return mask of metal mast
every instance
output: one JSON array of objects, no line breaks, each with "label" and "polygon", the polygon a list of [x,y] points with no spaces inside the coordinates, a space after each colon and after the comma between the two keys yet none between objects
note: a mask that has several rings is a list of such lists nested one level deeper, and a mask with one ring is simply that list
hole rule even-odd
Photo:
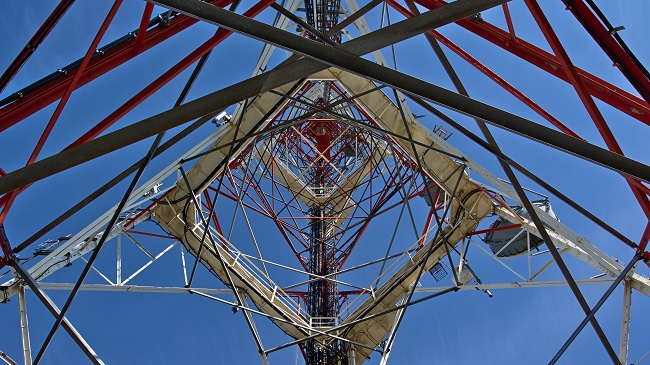
[{"label": "metal mast", "polygon": [[[328,33],[333,28],[338,24],[340,9],[340,0],[304,0],[305,12],[307,23],[317,30],[324,34]],[[339,44],[341,41],[341,36],[340,32],[337,32],[330,38]],[[309,38],[316,40],[318,39],[316,35],[309,33]]]},{"label": "metal mast", "polygon": [[[338,322],[338,303],[339,299],[337,282],[321,278],[325,277],[335,279],[336,267],[336,249],[332,234],[333,228],[328,218],[324,218],[327,213],[326,209],[315,205],[310,208],[310,245],[309,272],[313,274],[310,278],[308,289],[307,299],[312,328],[330,328],[336,326]],[[325,347],[320,346],[316,340],[310,340],[305,344],[306,364],[310,365],[317,364],[347,364],[346,356],[341,350],[339,340],[329,346]]]},{"label": "metal mast", "polygon": [[[472,294],[480,296],[485,309],[499,300],[498,289],[566,286],[581,323],[549,361],[555,363],[586,328],[602,343],[601,357],[622,365],[642,354],[629,338],[640,330],[630,325],[633,288],[641,301],[650,298],[650,251],[650,167],[640,144],[630,143],[632,135],[642,136],[650,123],[650,75],[622,39],[624,26],[610,22],[592,0],[521,1],[491,0],[343,0],[260,0],[249,3],[232,0],[119,0],[102,5],[108,12],[88,49],[76,53],[69,36],[93,33],[66,31],[84,8],[71,0],[62,0],[10,63],[11,43],[0,58],[8,67],[0,70],[0,146],[5,147],[0,175],[0,303],[16,297],[22,338],[1,343],[0,361],[36,365],[58,345],[55,334],[65,331],[91,363],[114,362],[110,341],[81,336],[107,326],[99,302],[88,321],[71,320],[81,305],[75,298],[80,291],[177,293],[231,310],[250,333],[249,352],[236,354],[249,363],[250,356],[266,365],[304,359],[305,365],[384,365],[405,353],[403,345],[421,352],[422,339],[399,343],[397,333],[414,329],[405,316],[419,316],[415,329],[471,325],[454,316],[457,301]],[[575,201],[560,191],[578,185],[616,196],[624,209],[599,210],[606,200]],[[70,65],[51,65],[54,72],[37,81],[27,79],[47,62],[48,37],[58,38]],[[226,48],[246,37],[265,43],[259,58],[242,75],[247,47]],[[563,45],[564,27],[553,29],[561,12],[573,16],[586,32]],[[597,56],[611,60],[634,90],[604,81]],[[619,285],[624,289],[621,328],[611,328],[611,310],[604,306]],[[185,334],[199,349],[234,338],[222,330],[207,335],[196,332]],[[55,318],[46,335],[29,336],[44,321],[26,310],[41,305]],[[598,47],[580,47],[590,60],[571,59],[567,46],[592,38]],[[189,75],[175,102],[164,104],[173,82]],[[581,166],[547,153],[546,146],[583,158]],[[446,331],[434,335],[433,346],[452,346],[453,333]],[[61,308],[48,295],[50,289],[71,291]],[[215,314],[189,310],[190,319],[207,323]],[[114,177],[102,175],[132,157],[131,165]],[[166,57],[152,61],[146,51],[167,46]],[[97,114],[80,109],[89,95],[98,105]],[[129,123],[130,113],[141,106],[148,118]],[[77,181],[85,187],[106,183],[84,199]],[[587,224],[571,229],[572,214],[582,214]],[[414,306],[449,293],[455,304],[445,301]],[[611,171],[576,171],[594,162]],[[438,124],[462,137],[446,141]],[[554,90],[534,97],[528,85]],[[554,171],[532,168],[540,160],[551,163]],[[277,46],[289,53],[286,60],[271,55]],[[147,151],[135,142],[157,136]],[[133,174],[127,190],[110,191]],[[607,173],[624,182],[621,188],[603,178]],[[121,25],[121,39],[103,39]],[[518,147],[520,136],[530,139],[530,149]],[[487,171],[496,158],[504,171]],[[463,332],[463,340],[472,341],[475,328]],[[132,94],[129,86],[152,77]],[[583,130],[589,118],[599,133]],[[538,350],[551,341],[540,333]],[[439,79],[445,72],[456,92]],[[546,304],[545,312],[559,313],[555,304]],[[208,59],[215,46],[222,58]],[[109,154],[128,147],[134,154]],[[279,12],[272,25],[265,14]],[[619,354],[612,347],[620,331]],[[62,214],[41,228],[40,221]],[[219,314],[219,330],[229,320]],[[40,130],[38,118],[50,119]],[[475,121],[483,136],[472,133]],[[469,77],[476,70],[486,78]],[[156,5],[167,8],[156,16]],[[624,245],[609,245],[613,237]],[[390,63],[381,53],[390,50]],[[600,296],[595,304],[585,298]]]},{"label": "metal mast", "polygon": [[[335,227],[327,216],[332,215],[331,207],[314,204],[310,208],[310,229],[309,272],[316,275],[310,278],[307,297],[309,312],[312,322],[312,326],[330,328],[339,324],[339,297],[335,274],[338,266],[336,243],[333,236]],[[322,121],[314,125],[315,144],[319,157],[314,167],[313,180],[317,186],[311,187],[318,195],[326,194],[333,189],[333,169],[330,165],[331,154],[332,130],[334,126],[332,122]],[[340,0],[306,0],[304,4],[307,23],[322,33],[325,34],[338,23]],[[344,343],[336,339],[326,347],[319,346],[313,338],[304,345],[306,365],[321,365],[348,364]],[[330,83],[325,81],[322,96],[318,101],[321,107],[330,101]],[[341,43],[341,36],[339,31],[330,37],[337,43]],[[315,40],[319,38],[309,31],[309,38]],[[322,279],[329,278],[334,280]]]},{"label": "metal mast", "polygon": [[[339,302],[338,285],[335,280],[338,265],[336,241],[334,236],[335,226],[329,217],[336,214],[330,205],[313,204],[309,209],[310,227],[309,272],[315,275],[310,277],[307,298],[309,313],[313,327],[328,328],[336,326],[339,321]],[[314,185],[310,187],[317,197],[327,197],[335,187],[333,183],[336,180],[332,163],[332,152],[340,154],[344,151],[332,151],[332,142],[345,136],[337,136],[333,133],[337,128],[336,123],[324,115],[317,114],[317,118],[311,123],[311,135],[315,144],[317,157],[312,169],[311,178]],[[347,364],[347,357],[343,350],[343,343],[337,340],[326,347],[319,346],[315,340],[310,340],[305,344],[306,360],[306,365],[314,365]],[[321,86],[322,94],[316,104],[321,107],[329,104],[330,94],[330,82],[323,82]],[[348,146],[350,141],[342,140],[343,145]]]}]

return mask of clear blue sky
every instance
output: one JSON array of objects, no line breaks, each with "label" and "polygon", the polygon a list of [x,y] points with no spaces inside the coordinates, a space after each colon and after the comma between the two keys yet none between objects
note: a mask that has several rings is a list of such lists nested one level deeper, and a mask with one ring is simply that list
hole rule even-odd
[{"label": "clear blue sky", "polygon": [[[545,364],[582,319],[581,310],[567,287],[495,291],[492,300],[478,290],[455,293],[409,308],[390,359],[392,364]],[[232,314],[229,307],[193,295],[80,292],[68,316],[107,364],[258,363],[257,351],[241,313]],[[623,179],[618,174],[516,136],[491,128],[505,152],[637,242],[647,221]],[[41,156],[48,156],[58,152],[213,34],[214,26],[200,24],[160,45],[74,93]],[[149,145],[146,141],[39,182],[18,198],[5,224],[11,242],[17,244],[144,154]],[[592,143],[604,146],[596,130],[571,87],[455,26],[446,26],[441,31]],[[78,1],[1,95],[0,99],[83,56],[112,2]],[[558,0],[540,2],[575,64],[632,93],[637,94]],[[249,77],[262,47],[260,42],[234,35],[217,48],[189,96],[188,101]],[[5,69],[54,7],[57,1],[7,1],[4,5],[0,34],[0,71]],[[643,64],[650,65],[649,26],[650,3],[640,0],[617,2],[596,1],[615,26],[626,26],[621,35]],[[51,105],[0,135],[0,167],[10,172],[23,166],[55,106]],[[459,58],[447,52],[473,97],[546,125],[542,119]],[[394,46],[398,69],[449,88],[453,88],[422,36]],[[648,164],[649,127],[597,101],[627,155]],[[607,253],[626,263],[633,252],[554,198],[550,200],[563,223]],[[171,108],[190,72],[185,72],[117,123],[111,131]],[[15,298],[0,307],[3,330],[0,334],[0,350],[20,362],[21,354],[17,302]],[[646,296],[636,292],[633,298],[630,361],[634,361],[650,350],[644,309],[650,302]],[[591,328],[587,327],[560,363],[607,364],[606,355]],[[179,249],[175,246],[173,254],[165,256],[139,278],[138,284],[181,286]],[[45,237],[54,238],[78,231],[117,201],[126,185],[121,185]],[[143,1],[125,1],[100,45],[105,44],[138,27]],[[87,361],[64,331],[59,330],[42,364],[81,364]],[[54,320],[30,292],[27,299],[34,355]],[[521,0],[510,3],[517,35],[542,48],[549,49]],[[618,289],[597,316],[614,348],[618,349],[622,293]],[[456,132],[449,141],[498,176],[504,176],[494,158]],[[215,129],[209,124],[151,165],[147,178]],[[266,319],[258,319],[263,341],[270,347],[290,340]],[[495,263],[481,267],[482,275],[495,282],[516,280]],[[297,354],[293,348],[270,355],[271,364],[293,364]],[[52,277],[51,281],[72,282],[82,266],[80,262]],[[574,276],[584,278],[595,274],[594,270],[568,257]],[[590,285],[582,290],[593,305],[607,287]],[[114,264],[115,244],[102,253],[99,264],[108,269]],[[202,286],[223,287],[203,269],[197,279]],[[483,18],[505,28],[501,11],[484,12]],[[61,306],[66,299],[66,291],[47,292]],[[379,9],[368,14],[371,27],[379,26]],[[471,130],[479,132],[472,120],[458,115],[458,120]],[[441,123],[428,114],[421,121],[428,127]],[[276,14],[269,9],[259,19],[270,22]],[[148,242],[158,253],[166,242]],[[544,279],[559,279],[555,268]],[[428,276],[421,283],[431,286],[438,285]],[[542,189],[522,178],[522,183],[535,190]],[[245,0],[239,9],[248,9],[254,2]],[[648,276],[648,269],[642,264],[638,272]],[[359,248],[362,255],[372,251],[368,246]],[[287,53],[278,50],[274,63]],[[391,11],[392,22],[403,18]],[[136,269],[139,262],[128,263],[128,269]],[[20,256],[28,257],[33,250],[28,249]],[[88,282],[100,282],[95,274]],[[415,114],[428,113],[413,107]],[[369,363],[379,363],[377,355]]]}]

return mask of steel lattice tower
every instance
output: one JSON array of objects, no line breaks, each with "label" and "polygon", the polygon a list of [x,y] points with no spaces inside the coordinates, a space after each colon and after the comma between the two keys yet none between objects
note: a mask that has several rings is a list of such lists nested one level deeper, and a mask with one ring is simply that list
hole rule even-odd
[{"label": "steel lattice tower", "polygon": [[[220,356],[232,362],[293,363],[302,358],[306,365],[353,365],[430,360],[476,363],[574,360],[620,364],[648,356],[638,341],[648,334],[633,320],[632,293],[645,305],[649,295],[650,173],[645,137],[650,123],[650,75],[641,61],[649,55],[635,37],[648,32],[638,20],[648,7],[591,0],[455,0],[342,0],[173,0],[92,2],[53,0],[7,5],[0,29],[0,232],[0,319],[10,325],[9,312],[18,312],[19,331],[6,330],[0,348],[0,359],[8,363],[89,362],[94,364],[154,361],[149,355],[164,347],[167,360],[209,362]],[[122,355],[118,341],[129,342],[143,354]],[[180,296],[173,307],[162,299],[166,294]],[[167,350],[190,348],[182,355]]]}]

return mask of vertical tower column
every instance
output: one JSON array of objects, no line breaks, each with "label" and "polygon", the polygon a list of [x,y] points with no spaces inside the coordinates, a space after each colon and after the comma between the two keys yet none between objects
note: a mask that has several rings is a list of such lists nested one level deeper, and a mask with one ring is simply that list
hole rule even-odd
[{"label": "vertical tower column", "polygon": [[[339,313],[339,307],[338,302],[339,296],[337,283],[329,279],[335,279],[336,263],[336,249],[332,235],[332,226],[325,214],[326,210],[314,204],[310,210],[310,249],[309,272],[315,275],[309,277],[311,281],[308,286],[308,312],[311,318],[311,327],[333,327],[338,323]],[[344,344],[336,340],[326,347],[322,346],[315,340],[309,340],[305,346],[306,360],[306,365],[332,365],[347,364],[347,355]]]},{"label": "vertical tower column", "polygon": [[[336,241],[334,235],[334,228],[328,207],[314,204],[309,210],[310,222],[310,255],[308,269],[311,274],[307,297],[308,307],[312,327],[326,328],[336,326],[339,316],[339,300],[338,285],[334,282],[337,265]],[[331,189],[332,171],[330,162],[332,137],[326,121],[315,125],[315,146],[318,153],[313,168],[313,188],[316,195],[328,195]],[[343,344],[336,340],[328,346],[321,346],[317,340],[311,340],[305,345],[306,365],[322,365],[347,364],[347,354]]]}]

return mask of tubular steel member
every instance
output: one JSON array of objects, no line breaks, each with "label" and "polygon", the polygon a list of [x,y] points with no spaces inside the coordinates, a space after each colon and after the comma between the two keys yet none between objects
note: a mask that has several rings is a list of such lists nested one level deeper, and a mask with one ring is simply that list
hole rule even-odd
[{"label": "tubular steel member", "polygon": [[[326,33],[338,24],[340,8],[340,0],[305,0],[305,12],[307,23],[322,33]],[[337,43],[341,43],[341,33],[337,32],[331,35],[332,40]],[[309,33],[309,37],[312,39],[317,39],[317,35]]]},{"label": "tubular steel member", "polygon": [[[149,24],[149,28],[141,39],[134,38],[135,31],[117,41],[111,43],[111,48],[104,50],[104,56],[93,58],[90,67],[93,72],[85,72],[80,86],[91,81],[195,23],[195,19],[182,15],[177,15],[169,18],[169,27],[158,26],[159,17],[155,17]],[[67,75],[56,72],[47,78],[10,96],[11,105],[7,105],[0,110],[0,117],[11,125],[15,124],[59,98],[72,77],[66,66]],[[519,38],[511,39],[510,34],[484,21],[477,23],[462,18],[458,24],[512,53],[559,77],[567,79],[553,56]],[[585,80],[591,93],[600,99],[647,124],[650,124],[650,106],[641,99],[580,69],[580,74]],[[421,0],[417,2],[430,10],[446,5],[442,0]],[[341,30],[340,25],[347,25],[363,13],[359,12],[335,26],[334,30]],[[376,0],[363,7],[364,12],[377,4]],[[229,3],[215,2],[219,6],[227,6]],[[8,127],[1,123],[0,130]],[[21,94],[26,96],[21,99]]]},{"label": "tubular steel member", "polygon": [[[116,0],[113,4],[101,26],[86,53],[74,75],[73,79],[66,89],[54,112],[44,130],[26,164],[32,164],[40,153],[43,147],[59,118],[76,85],[92,56],[95,52],[98,45],[108,27],[111,23],[123,0]],[[0,223],[3,222],[16,196],[21,191],[13,191],[9,196],[0,215]]]},{"label": "tubular steel member", "polygon": [[632,301],[632,287],[629,279],[627,277],[623,283],[623,301],[621,329],[620,341],[619,350],[619,359],[622,364],[628,364],[628,351],[629,337],[630,325],[631,317],[630,312]]},{"label": "tubular steel member", "polygon": [[18,365],[18,363],[16,362],[6,354],[4,352],[0,351],[0,359],[1,359],[6,363],[10,365]]},{"label": "tubular steel member", "polygon": [[[261,118],[264,126],[268,114],[283,107],[282,97],[267,93],[251,104],[238,120],[236,129],[231,123],[223,126],[224,131],[214,145],[223,147],[203,156],[186,173],[187,181],[178,182],[176,188],[165,201],[155,207],[156,220],[174,235],[180,238],[187,249],[212,268],[220,279],[227,283],[231,281],[233,286],[246,291],[247,295],[260,310],[272,315],[303,326],[307,326],[305,320],[300,317],[265,284],[261,284],[257,278],[234,257],[234,253],[221,244],[207,245],[200,238],[206,237],[205,241],[210,243],[212,234],[207,232],[208,227],[199,227],[196,215],[197,206],[191,202],[190,194],[198,194],[207,188],[209,184],[223,174],[223,169],[228,167],[229,156],[238,156],[248,143],[237,146],[231,144],[238,136],[243,136],[259,123]],[[303,328],[276,322],[285,332],[295,337],[301,337],[305,334]],[[282,88],[283,93],[290,93],[293,85],[289,85]],[[220,236],[213,239],[222,242],[225,238]],[[187,227],[193,227],[191,231],[187,231]],[[188,184],[193,189],[188,189]],[[227,275],[231,275],[230,281]]]},{"label": "tubular steel member", "polygon": [[[405,126],[398,107],[381,91],[366,92],[375,89],[374,84],[370,81],[336,69],[329,69],[313,76],[314,79],[334,79],[344,89],[352,95],[358,95],[357,100],[377,123],[387,131],[399,135],[406,135],[406,127],[411,133],[411,138],[407,140],[396,140],[392,141],[396,149],[404,150],[412,161],[415,161],[415,156],[420,156],[422,167],[447,193],[452,194],[450,215],[453,227],[445,227],[444,235],[449,243],[453,245],[476,225],[490,209],[490,205],[481,194],[472,193],[473,189],[471,184],[458,169],[458,165],[445,155],[430,152],[439,148],[422,133],[421,126],[409,116],[405,116],[408,124]],[[416,264],[407,263],[380,288],[376,292],[375,299],[370,298],[341,323],[347,323],[390,307],[406,294],[405,288],[414,282],[418,268],[430,268],[448,251],[440,244],[440,236],[423,246],[413,260]],[[391,314],[376,321],[371,321],[355,326],[351,326],[346,332],[347,338],[364,343],[378,345],[387,334],[395,314]],[[355,349],[356,363],[361,364],[370,353],[365,349]],[[452,187],[456,180],[460,183],[457,190]],[[413,168],[418,165],[413,162]],[[470,210],[464,213],[464,209]]]},{"label": "tubular steel member", "polygon": [[[534,0],[525,0],[526,4],[563,68],[571,84],[575,90],[609,150],[621,155],[625,155],[624,154],[618,142],[595,102],[590,94],[563,46],[555,33],[538,3]],[[650,219],[650,201],[644,191],[634,184],[633,180],[626,176],[624,176],[634,195],[637,199],[646,216]]]},{"label": "tubular steel member", "polygon": [[[146,87],[72,143],[66,149],[83,144],[95,138],[152,94],[170,81],[194,62],[198,60],[200,68],[205,58],[215,46],[233,33],[224,29],[218,29],[213,37],[208,40],[178,63]],[[54,114],[29,161],[31,164],[45,141],[70,93],[75,89],[78,82],[92,53],[89,52],[74,73],[75,77],[67,88]],[[0,198],[0,207],[3,203],[5,208],[0,214],[0,222],[2,221],[15,197],[22,189]],[[247,16],[254,16],[268,6],[271,1],[261,1],[243,14]],[[233,11],[239,2],[235,0],[229,10]],[[187,85],[183,93],[188,91]],[[116,3],[113,10],[120,4]],[[103,25],[108,27],[108,21]]]},{"label": "tubular steel member", "polygon": [[[315,147],[316,159],[311,165],[311,181],[308,186],[315,196],[328,198],[321,203],[313,204],[309,210],[310,224],[310,240],[308,270],[317,276],[311,277],[306,297],[308,312],[312,319],[312,326],[331,328],[339,323],[341,304],[346,296],[339,292],[336,274],[354,247],[346,241],[341,242],[341,220],[350,214],[350,207],[342,208],[341,202],[347,201],[357,189],[359,182],[371,173],[370,160],[375,158],[371,148],[364,152],[374,139],[331,118],[331,114],[322,112],[313,116],[313,120],[305,124],[305,132],[303,136],[312,140]],[[304,344],[306,364],[343,364],[349,361],[349,347],[339,340],[331,341],[325,347],[316,340],[310,340]],[[336,88],[332,81],[318,81],[320,93],[315,107],[324,107],[330,104],[332,90]],[[347,175],[339,175],[349,168],[354,170],[355,166],[362,166],[357,172]],[[336,184],[344,176],[344,182]],[[345,200],[340,199],[345,195]]]},{"label": "tubular steel member", "polygon": [[[246,299],[241,294],[239,289],[234,284],[230,271],[227,267],[221,254],[217,251],[216,256],[221,266],[225,269],[224,272],[227,279],[226,283],[232,290],[237,302],[237,306],[245,306]],[[248,314],[243,312],[244,316],[255,341],[263,363],[268,364],[261,341],[258,336],[256,328],[252,320]],[[181,165],[180,170],[183,180],[186,184],[188,190],[192,192],[192,188],[185,172]],[[190,194],[190,195],[195,206],[198,206],[195,194]],[[201,214],[200,218],[205,227],[207,227],[204,217]],[[216,247],[215,243],[210,234],[208,237],[212,244],[212,245]],[[205,240],[205,235],[204,235],[201,243],[202,247],[206,245]],[[197,253],[197,259],[199,256]]]},{"label": "tubular steel member", "polygon": [[[643,252],[637,252],[617,278],[615,280],[593,308],[589,311],[584,319],[563,345],[554,357],[548,364],[555,364],[570,345],[580,333],[587,323],[593,319],[596,313],[622,281],[635,266],[642,256]],[[614,358],[611,360],[616,364],[621,364],[621,360],[614,354]]]}]

